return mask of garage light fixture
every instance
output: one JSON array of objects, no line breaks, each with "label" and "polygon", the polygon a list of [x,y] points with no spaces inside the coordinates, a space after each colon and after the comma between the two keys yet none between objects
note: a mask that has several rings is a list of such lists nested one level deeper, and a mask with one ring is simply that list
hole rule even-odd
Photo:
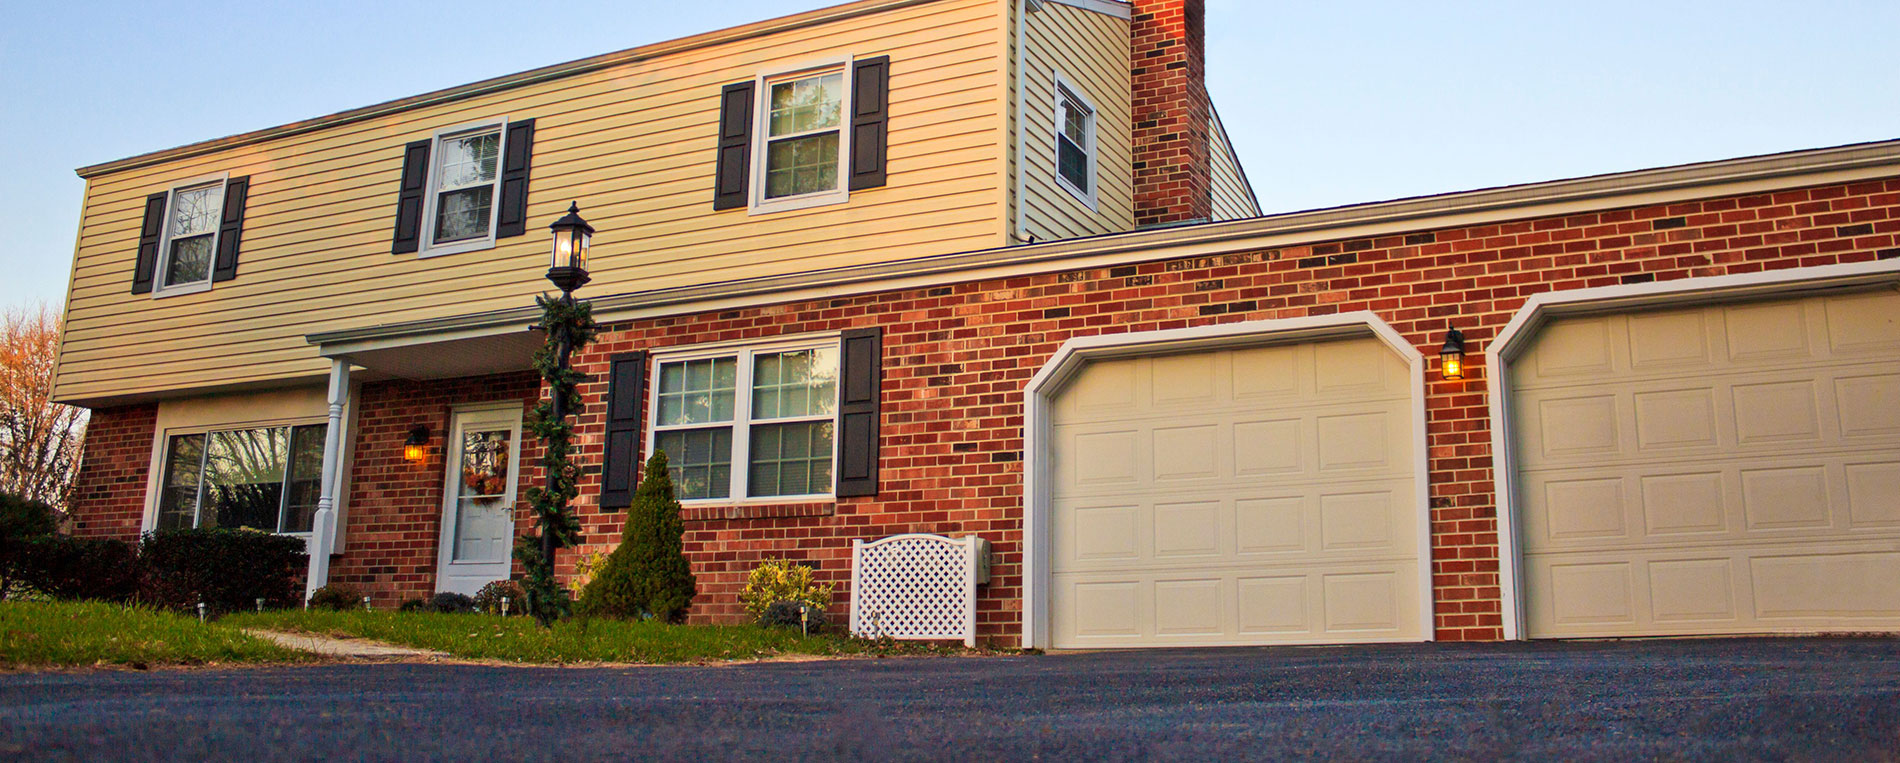
[{"label": "garage light fixture", "polygon": [[1464,378],[1463,364],[1465,355],[1463,334],[1455,328],[1447,329],[1445,343],[1440,351],[1441,365],[1441,373],[1444,379],[1455,380]]},{"label": "garage light fixture", "polygon": [[419,424],[412,427],[404,444],[403,453],[404,460],[410,463],[421,463],[426,457],[430,432],[427,426]]}]

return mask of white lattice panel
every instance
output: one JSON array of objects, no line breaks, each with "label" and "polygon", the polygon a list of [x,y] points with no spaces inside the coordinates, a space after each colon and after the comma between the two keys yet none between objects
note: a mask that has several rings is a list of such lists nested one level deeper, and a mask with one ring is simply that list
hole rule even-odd
[{"label": "white lattice panel", "polygon": [[851,628],[854,634],[867,638],[886,637],[913,640],[959,639],[974,647],[976,589],[987,552],[986,541],[974,536],[957,539],[927,534],[906,534],[873,541],[854,540],[851,597]]}]

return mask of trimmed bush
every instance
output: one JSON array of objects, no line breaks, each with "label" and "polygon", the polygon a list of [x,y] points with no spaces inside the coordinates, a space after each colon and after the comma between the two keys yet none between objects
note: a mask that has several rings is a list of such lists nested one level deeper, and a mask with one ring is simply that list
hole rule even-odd
[{"label": "trimmed bush", "polygon": [[740,598],[748,613],[757,618],[762,618],[772,606],[785,602],[803,603],[821,612],[827,608],[832,600],[834,588],[833,584],[817,584],[811,567],[782,559],[767,559],[749,573],[746,587],[740,592]]},{"label": "trimmed bush", "polygon": [[141,569],[139,596],[146,603],[165,609],[192,611],[201,600],[215,613],[252,610],[260,597],[271,607],[291,607],[301,602],[300,579],[308,564],[302,539],[255,531],[220,528],[160,530],[145,534],[140,545]]},{"label": "trimmed bush", "polygon": [[347,584],[333,583],[319,588],[312,593],[308,601],[309,608],[342,611],[361,608],[363,596],[359,589]]},{"label": "trimmed bush", "polygon": [[670,623],[682,620],[696,593],[696,581],[683,554],[683,523],[663,452],[656,452],[646,463],[644,473],[628,512],[620,545],[610,555],[583,592],[579,609],[585,615],[621,618],[652,618]]},{"label": "trimmed bush", "polygon": [[10,583],[58,599],[88,599],[115,602],[125,602],[136,594],[139,580],[140,561],[131,545],[120,540],[79,538],[61,535],[48,535],[9,542],[6,565],[12,570],[4,575]]},{"label": "trimmed bush", "polygon": [[57,528],[57,516],[52,507],[42,502],[25,499],[9,494],[0,493],[0,599],[5,596],[21,573],[22,562],[18,557],[25,552],[21,546],[28,541],[52,536]]},{"label": "trimmed bush", "polygon": [[[473,598],[466,595],[452,592],[439,592],[428,598],[413,600],[404,605],[404,611],[415,611],[448,614],[468,614],[477,612]],[[408,608],[418,603],[421,605],[413,609]]]},{"label": "trimmed bush", "polygon": [[773,603],[758,617],[757,624],[763,627],[784,627],[796,629],[808,629],[812,632],[819,632],[828,622],[824,610],[801,601],[784,600]]},{"label": "trimmed bush", "polygon": [[479,611],[489,614],[502,615],[502,598],[507,598],[509,603],[507,615],[514,616],[526,614],[523,605],[524,590],[515,580],[501,580],[486,584],[477,593],[473,599],[474,605]]}]

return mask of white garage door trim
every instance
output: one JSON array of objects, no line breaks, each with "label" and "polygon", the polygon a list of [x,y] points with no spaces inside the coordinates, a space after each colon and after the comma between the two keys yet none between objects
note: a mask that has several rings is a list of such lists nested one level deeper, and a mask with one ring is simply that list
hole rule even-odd
[{"label": "white garage door trim", "polygon": [[1066,382],[1091,361],[1169,353],[1374,336],[1400,356],[1408,365],[1412,388],[1416,503],[1420,510],[1419,541],[1421,632],[1425,641],[1433,640],[1433,612],[1428,455],[1425,424],[1424,364],[1422,354],[1376,314],[1361,311],[1334,315],[1231,323],[1189,328],[1073,338],[1063,344],[1025,388],[1024,628],[1023,648],[1048,648],[1051,642],[1049,603],[1053,551],[1050,546],[1051,482],[1045,450],[1050,442],[1049,419],[1051,402]]},{"label": "white garage door trim", "polygon": [[1500,525],[1500,581],[1505,639],[1527,639],[1525,623],[1526,608],[1520,580],[1521,550],[1521,523],[1514,507],[1518,469],[1513,457],[1512,424],[1508,401],[1509,364],[1529,346],[1543,324],[1558,317],[1591,313],[1614,312],[1654,306],[1682,307],[1763,297],[1792,298],[1826,291],[1865,288],[1885,283],[1900,286],[1900,259],[1844,264],[1543,293],[1531,297],[1486,349],[1495,493]]}]

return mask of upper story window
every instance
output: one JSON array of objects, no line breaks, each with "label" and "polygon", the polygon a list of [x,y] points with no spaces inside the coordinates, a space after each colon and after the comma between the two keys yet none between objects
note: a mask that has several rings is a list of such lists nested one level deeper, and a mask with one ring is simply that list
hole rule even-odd
[{"label": "upper story window", "polygon": [[847,202],[850,192],[883,186],[886,180],[889,57],[854,60],[847,58],[767,71],[751,80],[725,85],[721,92],[715,179],[714,209],[747,208],[756,214]]},{"label": "upper story window", "polygon": [[166,445],[155,528],[238,527],[281,533],[311,532],[318,498],[325,427],[321,424],[207,431],[170,436]]},{"label": "upper story window", "polygon": [[1069,84],[1058,77],[1056,92],[1056,169],[1060,184],[1093,208],[1096,203],[1095,185],[1096,163],[1095,140],[1095,109]]},{"label": "upper story window", "polygon": [[773,80],[768,83],[768,108],[764,141],[764,196],[766,201],[813,194],[838,192],[844,154],[843,119],[843,69]]},{"label": "upper story window", "polygon": [[836,339],[817,342],[656,357],[653,392],[654,428],[649,450],[665,451],[677,496],[684,501],[721,501],[733,499],[823,499],[833,495],[839,361]]},{"label": "upper story window", "polygon": [[392,253],[418,253],[428,257],[492,248],[497,240],[526,234],[526,210],[535,120],[496,120],[438,130],[431,138],[408,143],[404,148]]},{"label": "upper story window", "polygon": [[162,293],[208,288],[211,281],[226,181],[220,180],[173,189],[165,217],[157,290]]},{"label": "upper story window", "polygon": [[430,176],[431,191],[427,213],[429,236],[424,248],[434,253],[453,244],[474,242],[484,244],[491,243],[494,228],[502,142],[502,125],[496,124],[437,136]]}]

